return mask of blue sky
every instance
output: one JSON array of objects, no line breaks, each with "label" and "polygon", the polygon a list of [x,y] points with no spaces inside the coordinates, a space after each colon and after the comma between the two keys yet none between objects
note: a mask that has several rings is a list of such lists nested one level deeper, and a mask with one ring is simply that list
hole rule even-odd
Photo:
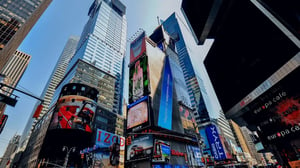
[{"label": "blue sky", "polygon": [[[80,35],[84,25],[88,21],[87,13],[90,5],[92,4],[93,0],[53,0],[53,1],[21,44],[19,50],[31,55],[32,57],[28,67],[19,83],[18,88],[25,90],[29,90],[33,95],[40,96],[55,65],[70,35]],[[175,11],[179,12],[181,1],[179,0],[150,0],[129,0],[125,1],[121,1],[127,6],[127,18],[128,30],[127,34],[129,39],[139,28],[143,28],[149,35],[158,26],[157,17],[158,15],[160,19],[165,19]],[[0,137],[0,157],[2,156],[11,137],[15,134],[22,134],[23,130],[36,102],[36,100],[23,94],[15,93],[20,97],[16,107],[8,107],[5,112],[9,117],[6,125]]]}]

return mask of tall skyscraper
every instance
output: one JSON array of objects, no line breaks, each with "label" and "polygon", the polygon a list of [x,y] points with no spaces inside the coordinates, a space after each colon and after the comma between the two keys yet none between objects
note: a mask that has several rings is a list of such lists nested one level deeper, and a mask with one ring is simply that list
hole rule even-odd
[{"label": "tall skyscraper", "polygon": [[29,0],[1,0],[0,3],[0,61],[0,71],[6,63],[16,50],[33,26],[52,1],[53,0],[37,0],[33,1]]},{"label": "tall skyscraper", "polygon": [[191,61],[190,54],[187,47],[184,36],[181,29],[180,24],[175,13],[172,14],[172,15],[163,22],[164,29],[172,36],[177,36],[175,37],[178,40],[175,45],[181,67],[183,71],[191,102],[192,106],[197,109],[196,110],[195,114],[197,123],[203,123],[210,120],[209,117],[208,112],[204,103],[203,97],[202,97],[198,80],[199,76],[195,71],[193,67],[193,65]]},{"label": "tall skyscraper", "polygon": [[[5,75],[4,81],[3,79],[4,84],[8,85],[12,87],[16,87],[20,79],[24,73],[28,65],[31,58],[31,56],[27,54],[20,51],[15,51],[14,55],[11,57],[10,57],[9,61],[5,64],[4,68],[0,71],[0,74]],[[1,93],[9,96],[12,92],[14,90],[4,87],[0,90]],[[0,118],[4,112],[6,104],[0,103]]]},{"label": "tall skyscraper", "polygon": [[[220,131],[220,137],[223,139],[224,143],[231,144],[230,141],[234,144],[236,143],[231,129],[229,124],[224,115],[223,110],[218,110],[214,107],[218,103],[212,102],[206,90],[205,82],[209,83],[203,75],[204,73],[199,71],[199,67],[194,66],[201,66],[201,65],[193,63],[193,57],[197,57],[200,51],[195,47],[194,49],[193,45],[196,46],[193,41],[193,38],[189,36],[187,26],[180,17],[175,13],[174,13],[166,19],[162,24],[164,28],[168,33],[172,37],[177,40],[175,44],[176,52],[178,53],[178,57],[181,67],[183,71],[184,78],[188,89],[188,93],[191,101],[192,107],[195,108],[194,115],[199,128],[204,129],[208,125],[212,123],[216,124]],[[229,145],[227,146],[224,145],[223,148],[226,149],[226,153],[231,153]],[[208,136],[206,131],[206,134],[201,136]],[[227,157],[230,158],[230,155]]]},{"label": "tall skyscraper", "polygon": [[[77,51],[71,60],[68,67],[68,72],[71,72],[71,69],[75,70],[74,67],[79,59],[99,70],[111,77],[115,78],[115,83],[112,85],[103,85],[97,81],[89,81],[88,76],[93,74],[93,72],[85,76],[80,77],[76,82],[80,83],[84,83],[96,88],[99,90],[99,96],[98,103],[103,106],[108,110],[116,113],[121,114],[122,90],[123,59],[125,54],[126,44],[127,23],[125,13],[126,8],[119,0],[95,0],[88,11],[89,19],[85,26],[80,39]],[[66,83],[72,82],[75,76],[71,77],[72,73],[68,73],[56,91],[59,92],[61,87]],[[113,93],[108,93],[107,90],[110,90],[113,89]],[[105,91],[104,87],[107,87]]]},{"label": "tall skyscraper", "polygon": [[[53,96],[56,87],[62,79],[64,77],[66,69],[68,65],[68,63],[74,54],[76,50],[79,39],[79,37],[75,36],[71,36],[68,40],[65,46],[51,75],[43,91],[41,96],[44,100],[43,105],[43,109],[40,114],[40,116],[38,119],[42,116],[49,110],[49,106]],[[31,117],[28,121],[21,138],[21,146],[25,146],[26,145],[26,141],[29,135],[33,125],[38,121],[36,120],[32,118]],[[35,107],[31,115],[32,117],[34,113],[36,108],[39,104],[39,102],[38,102]]]},{"label": "tall skyscraper", "polygon": [[3,156],[2,155],[2,160],[0,162],[0,167],[4,167],[3,168],[9,165],[10,165],[11,159],[12,159],[11,156],[16,150],[18,146],[20,138],[20,135],[14,135],[9,142],[9,143]]}]

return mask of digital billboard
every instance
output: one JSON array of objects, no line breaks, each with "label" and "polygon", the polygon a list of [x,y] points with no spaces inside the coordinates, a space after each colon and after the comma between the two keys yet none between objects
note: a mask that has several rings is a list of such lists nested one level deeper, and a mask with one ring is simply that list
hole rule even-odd
[{"label": "digital billboard", "polygon": [[191,167],[200,166],[204,166],[204,165],[201,161],[202,156],[199,147],[188,145],[186,146],[187,154],[188,162]]},{"label": "digital billboard", "polygon": [[170,145],[168,141],[158,140],[160,139],[155,139],[154,144],[154,148],[153,157],[152,161],[155,162],[164,162],[168,163],[170,159],[171,151]]},{"label": "digital billboard", "polygon": [[144,54],[145,54],[146,49],[145,38],[145,32],[143,31],[132,43],[131,41],[130,48],[130,64],[137,60],[140,57]]},{"label": "digital billboard", "polygon": [[140,159],[144,158],[151,157],[153,152],[153,139],[152,135],[145,135],[141,136],[135,137],[130,141],[132,142],[128,143],[127,150],[127,158],[126,158],[128,161],[133,160]]},{"label": "digital billboard", "polygon": [[158,126],[171,130],[172,130],[172,117],[173,97],[173,77],[168,57],[166,57],[163,71],[162,86],[161,93],[159,110],[158,121]]},{"label": "digital billboard", "polygon": [[179,105],[179,111],[181,119],[182,125],[184,129],[185,134],[195,135],[194,134],[199,131],[198,130],[197,126],[195,130],[194,125],[194,123],[196,127],[196,122],[192,115],[191,114],[193,111],[190,109],[182,105]]},{"label": "digital billboard", "polygon": [[199,130],[200,135],[201,137],[201,141],[204,143],[202,144],[203,150],[203,154],[206,154],[211,155],[210,146],[209,141],[208,141],[205,128],[203,128]]},{"label": "digital billboard", "polygon": [[147,96],[146,96],[142,98],[133,103],[128,106],[127,115],[127,130],[133,130],[135,131],[142,128],[146,125],[149,125],[150,120],[148,103],[149,103],[148,99],[150,98]]},{"label": "digital billboard", "polygon": [[149,84],[148,67],[148,57],[146,56],[139,58],[130,68],[129,71],[129,103],[132,103],[140,98],[149,94],[150,92]]},{"label": "digital billboard", "polygon": [[285,142],[289,142],[286,140],[298,139],[300,130],[300,91],[299,84],[300,69],[299,67],[293,71],[263,94],[254,101],[249,104],[244,110],[245,114],[243,115],[243,119],[247,122],[249,126],[255,127],[260,138],[262,142],[267,143],[272,143],[274,144],[280,141]]},{"label": "digital billboard", "polygon": [[214,160],[220,161],[221,160],[225,160],[226,158],[226,154],[222,144],[221,139],[216,126],[214,125],[210,125],[206,127],[206,133],[208,140],[210,144],[212,154],[214,158]]},{"label": "digital billboard", "polygon": [[108,168],[119,168],[124,167],[125,147],[125,138],[121,136],[107,132],[103,130],[99,129],[97,129],[97,134],[96,141],[95,146],[96,144],[96,149],[94,153],[94,166],[92,167],[101,167],[100,165],[102,165],[102,167]]},{"label": "digital billboard", "polygon": [[92,122],[94,119],[95,112],[96,108],[96,102],[86,97],[77,95],[68,95],[60,97],[57,103],[57,111],[54,112],[53,118],[50,124],[50,125],[49,129],[77,129],[89,132],[92,132]]}]

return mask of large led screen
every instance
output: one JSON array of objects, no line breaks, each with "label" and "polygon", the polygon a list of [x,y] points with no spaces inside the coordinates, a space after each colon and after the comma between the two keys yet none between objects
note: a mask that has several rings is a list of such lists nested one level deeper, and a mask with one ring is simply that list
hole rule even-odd
[{"label": "large led screen", "polygon": [[130,45],[130,64],[137,60],[140,57],[144,54],[146,50],[145,37],[145,32],[142,32],[141,35],[136,38]]},{"label": "large led screen", "polygon": [[188,145],[186,146],[187,154],[188,162],[191,167],[200,166],[204,166],[204,165],[201,161],[202,156],[199,147]]},{"label": "large led screen", "polygon": [[133,139],[132,139],[130,144],[128,144],[127,149],[127,158],[126,158],[129,162],[129,160],[133,160],[145,158],[151,157],[153,152],[152,153],[153,147],[153,139],[152,135],[144,135],[142,136],[136,137]]},{"label": "large led screen", "polygon": [[192,135],[196,133],[197,131],[198,133],[198,127],[194,128],[195,125],[196,127],[196,122],[191,113],[192,113],[192,110],[182,105],[179,105],[179,111],[181,119],[182,125],[184,129],[185,134],[189,134]]},{"label": "large led screen", "polygon": [[58,101],[57,106],[57,111],[55,111],[49,129],[77,129],[89,132],[92,132],[92,122],[94,119],[95,112],[96,108],[95,101],[86,97],[83,96],[73,95],[62,96]]},{"label": "large led screen", "polygon": [[[148,109],[149,111],[148,104],[148,96],[146,96],[142,98],[133,103],[128,106],[127,119],[127,130],[130,129],[136,130],[141,128],[144,126],[141,124],[146,124],[146,126],[149,122],[149,114]],[[139,126],[139,128],[136,127]]]},{"label": "large led screen", "polygon": [[125,147],[125,138],[121,136],[110,133],[100,129],[97,129],[97,134],[96,141],[95,146],[96,144],[96,149],[94,153],[94,167],[98,167],[101,165],[105,167],[106,168],[122,168],[124,167]]},{"label": "large led screen", "polygon": [[132,103],[140,98],[149,94],[150,92],[149,86],[148,65],[148,60],[147,56],[144,56],[139,59],[130,67],[129,72],[129,103]]},{"label": "large led screen", "polygon": [[153,157],[152,161],[155,162],[164,162],[168,163],[170,159],[171,152],[170,143],[168,141],[158,140],[160,139],[155,139],[154,144],[154,148]]},{"label": "large led screen", "polygon": [[171,130],[172,130],[172,117],[173,97],[173,76],[172,74],[170,65],[169,60],[168,58],[165,59],[165,63],[162,81],[162,87],[160,101],[159,111],[158,122],[158,126]]},{"label": "large led screen", "polygon": [[214,125],[210,125],[205,128],[206,132],[207,138],[210,144],[212,154],[215,160],[219,161],[221,160],[225,160],[226,158],[226,154],[222,144],[221,139],[216,126]]},{"label": "large led screen", "polygon": [[257,128],[257,131],[261,140],[266,143],[276,143],[279,141],[286,142],[286,140],[296,139],[300,137],[300,97],[299,93],[300,89],[300,82],[299,78],[300,74],[300,69],[299,67],[293,71],[262,95],[248,105],[244,110],[245,114],[244,114],[243,118],[249,125]]}]

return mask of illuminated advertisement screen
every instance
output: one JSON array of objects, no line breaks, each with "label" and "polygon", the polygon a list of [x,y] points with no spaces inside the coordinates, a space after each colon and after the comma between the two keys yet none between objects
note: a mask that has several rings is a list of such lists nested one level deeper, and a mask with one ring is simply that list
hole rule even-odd
[{"label": "illuminated advertisement screen", "polygon": [[199,147],[188,145],[186,146],[187,154],[188,162],[191,167],[198,166],[204,166],[204,165],[201,161],[202,156]]},{"label": "illuminated advertisement screen", "polygon": [[210,144],[212,154],[214,158],[214,160],[220,161],[221,160],[225,160],[226,158],[226,154],[222,144],[220,136],[215,125],[210,125],[205,128],[206,132],[207,138]]},{"label": "illuminated advertisement screen", "polygon": [[125,147],[125,138],[121,136],[110,133],[100,129],[97,129],[97,134],[96,141],[95,146],[96,144],[96,149],[94,153],[94,166],[92,167],[98,167],[102,165],[102,167],[109,168],[122,168],[124,167]]},{"label": "illuminated advertisement screen", "polygon": [[49,129],[77,129],[89,132],[92,132],[92,123],[94,119],[95,111],[96,110],[95,101],[83,96],[73,95],[66,95],[68,96],[63,96],[58,100],[57,105],[57,111],[55,111]]},{"label": "illuminated advertisement screen", "polygon": [[211,155],[210,147],[209,142],[207,138],[206,132],[204,128],[200,129],[199,131],[201,138],[201,140],[203,143],[202,147],[203,145],[203,154],[206,154]]},{"label": "illuminated advertisement screen", "polygon": [[137,60],[134,65],[131,66],[129,70],[129,103],[132,103],[140,98],[149,94],[150,92],[149,86],[148,67],[148,60],[147,56],[144,56]]},{"label": "illuminated advertisement screen", "polygon": [[152,161],[155,162],[164,162],[168,163],[170,159],[171,149],[170,150],[170,145],[168,141],[158,140],[160,139],[155,139],[154,144],[154,148],[153,157]]},{"label": "illuminated advertisement screen", "polygon": [[141,35],[136,38],[130,45],[130,64],[137,60],[140,57],[144,54],[146,50],[145,37],[145,32],[142,32]]},{"label": "illuminated advertisement screen", "polygon": [[196,122],[191,113],[193,112],[189,109],[181,105],[179,105],[179,111],[182,123],[182,125],[184,129],[185,134],[189,134],[192,135],[196,133],[197,131],[198,133],[198,128],[194,129],[194,123],[196,126]]},{"label": "illuminated advertisement screen", "polygon": [[[133,103],[128,106],[127,117],[127,129],[137,128],[136,129],[133,130],[141,129],[143,127],[142,124],[144,124],[148,125],[149,121],[149,114],[148,109],[149,111],[148,104],[148,96],[146,96],[142,98]],[[139,128],[138,128],[135,127],[140,126]]]},{"label": "illuminated advertisement screen", "polygon": [[158,126],[171,130],[172,130],[172,109],[173,101],[173,78],[170,65],[169,60],[167,57],[165,60],[165,64],[163,74],[162,85],[161,94],[159,111],[158,122]]},{"label": "illuminated advertisement screen", "polygon": [[145,158],[151,157],[153,152],[152,153],[153,147],[153,139],[152,135],[142,135],[144,136],[135,137],[132,139],[130,144],[128,144],[127,149],[127,158],[126,158],[128,161],[133,160]]},{"label": "illuminated advertisement screen", "polygon": [[299,67],[293,71],[276,84],[263,94],[254,101],[250,103],[247,107],[248,111],[243,115],[243,119],[251,126],[251,125],[257,128],[257,132],[262,142],[268,143],[287,142],[286,140],[298,139],[300,136],[300,87],[299,88],[300,82],[299,78],[300,74],[300,69]]}]

